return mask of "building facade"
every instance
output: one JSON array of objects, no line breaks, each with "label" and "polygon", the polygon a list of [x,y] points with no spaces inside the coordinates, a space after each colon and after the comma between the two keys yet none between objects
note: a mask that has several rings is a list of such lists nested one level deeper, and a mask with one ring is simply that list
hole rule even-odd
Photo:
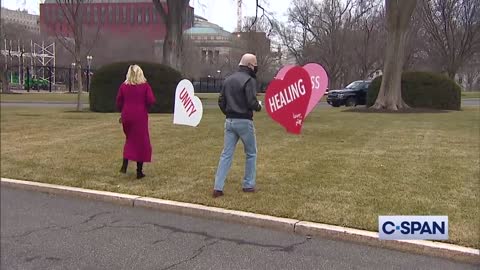
[{"label": "building facade", "polygon": [[[99,31],[103,34],[118,34],[124,36],[141,34],[144,38],[149,40],[153,43],[154,40],[164,40],[166,32],[165,23],[154,6],[153,1],[143,0],[91,0],[81,5],[79,12],[82,24],[93,31]],[[72,33],[64,14],[65,4],[59,5],[56,0],[46,0],[40,7],[40,24],[41,32],[52,37],[58,34],[65,36],[71,36]],[[192,28],[194,21],[194,12],[193,8],[189,6],[186,11],[186,17],[184,29]]]},{"label": "building facade", "polygon": [[207,21],[206,19],[199,16],[195,16],[195,22],[193,27],[184,32],[184,54],[187,59],[184,65],[185,72],[189,77],[196,78],[204,78],[206,77],[221,78],[237,70],[240,58],[245,52],[256,53],[260,64],[262,58],[271,57],[271,43],[265,32],[238,32],[230,33],[218,25]]},{"label": "building facade", "polygon": [[195,22],[193,27],[185,31],[184,35],[186,42],[190,42],[196,49],[200,56],[201,62],[203,64],[218,64],[222,57],[226,57],[231,53],[233,37],[231,33],[225,30],[218,25],[207,21],[206,19],[199,16],[195,16]]},{"label": "building facade", "polygon": [[24,11],[18,10],[12,10],[4,8],[1,8],[1,18],[5,23],[9,23],[16,24],[23,26],[26,30],[36,33],[40,32],[39,20],[39,16],[37,15],[29,14],[27,11],[23,10]]}]

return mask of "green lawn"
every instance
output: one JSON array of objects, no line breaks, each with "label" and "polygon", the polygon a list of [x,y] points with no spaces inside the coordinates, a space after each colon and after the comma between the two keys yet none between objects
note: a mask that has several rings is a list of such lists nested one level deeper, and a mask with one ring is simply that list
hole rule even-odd
[{"label": "green lawn", "polygon": [[[76,94],[64,93],[39,93],[31,92],[33,93],[11,94],[0,94],[0,100],[6,102],[64,102],[68,103],[72,102],[76,102]],[[201,100],[216,101],[218,98],[218,93],[198,93],[196,94]],[[462,92],[462,98],[480,98],[480,92]],[[87,103],[88,101],[88,93],[83,93],[82,98],[82,102]],[[259,94],[258,99],[264,101],[264,94]],[[325,96],[322,101],[326,100]]]},{"label": "green lawn", "polygon": [[[76,103],[77,99],[77,93],[39,93],[31,92],[33,93],[9,94],[0,94],[0,100],[3,102],[59,102],[72,103]],[[82,93],[82,102],[87,103],[89,102],[88,93]]]},{"label": "green lawn", "polygon": [[217,109],[206,109],[201,125],[196,128],[172,125],[172,115],[152,115],[150,119],[151,134],[154,151],[154,162],[145,166],[146,179],[135,180],[134,167],[130,166],[128,175],[118,173],[121,163],[124,138],[117,114],[108,114],[64,112],[60,109],[14,108],[1,108],[1,176],[6,177],[141,195],[312,221],[377,231],[378,215],[449,215],[449,242],[479,249],[480,213],[479,184],[480,172],[480,112],[478,108],[468,108],[461,112],[406,114],[389,114],[341,112],[345,109],[321,108],[308,117],[301,136],[289,135],[263,112],[256,115],[258,146],[257,194],[244,194],[241,190],[244,162],[244,155],[240,144],[226,185],[224,198],[211,199],[214,176],[223,141],[223,117]]},{"label": "green lawn", "polygon": [[[199,97],[201,100],[208,101],[216,102],[218,99],[219,94],[217,93],[195,93],[195,95]],[[265,95],[262,93],[261,93],[257,96],[258,100],[264,101],[263,100]]]},{"label": "green lawn", "polygon": [[218,98],[219,94],[217,93],[195,93],[195,95],[199,97],[202,100],[212,100],[216,101]]},{"label": "green lawn", "polygon": [[462,98],[480,98],[480,91],[468,92],[464,92],[466,91],[462,92]]}]

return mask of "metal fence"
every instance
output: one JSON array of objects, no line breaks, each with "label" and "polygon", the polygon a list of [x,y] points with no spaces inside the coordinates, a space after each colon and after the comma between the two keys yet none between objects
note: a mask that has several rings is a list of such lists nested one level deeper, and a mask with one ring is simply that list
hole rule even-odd
[{"label": "metal fence", "polygon": [[[222,87],[224,80],[224,78],[202,78],[198,80],[191,80],[192,83],[194,87],[194,89],[196,93],[219,93]],[[268,83],[262,83],[257,81],[257,91],[263,93],[265,92],[268,85]]]},{"label": "metal fence", "polygon": [[[78,75],[76,74],[74,66],[68,67],[36,66],[8,66],[8,77],[11,89],[19,90],[34,91],[65,92],[73,92],[77,87],[79,80]],[[219,93],[222,87],[225,78],[219,78],[207,77],[196,80],[191,80],[196,93]],[[82,78],[83,90],[88,92],[90,89],[91,81],[95,71],[92,69],[86,68],[82,70]],[[257,82],[257,86],[258,92],[265,92],[268,83],[263,83]]]},{"label": "metal fence", "polygon": [[[74,92],[79,82],[79,77],[76,73],[74,67],[33,66],[9,66],[7,70],[7,78],[10,83],[10,87],[15,90],[38,91],[38,92],[42,90],[52,92]],[[81,78],[83,86],[83,90],[88,92],[90,89],[90,83],[95,70],[87,68],[82,70],[82,74]]]}]

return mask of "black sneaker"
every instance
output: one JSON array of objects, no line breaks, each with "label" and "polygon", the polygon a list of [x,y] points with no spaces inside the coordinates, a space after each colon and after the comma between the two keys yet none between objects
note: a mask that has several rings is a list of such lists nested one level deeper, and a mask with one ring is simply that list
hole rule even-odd
[{"label": "black sneaker", "polygon": [[214,190],[213,193],[213,198],[216,198],[224,195],[223,191]]}]

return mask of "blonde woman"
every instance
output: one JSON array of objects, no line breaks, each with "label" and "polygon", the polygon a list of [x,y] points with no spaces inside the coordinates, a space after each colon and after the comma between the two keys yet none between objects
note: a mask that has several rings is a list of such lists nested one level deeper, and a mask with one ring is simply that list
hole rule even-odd
[{"label": "blonde woman", "polygon": [[120,86],[116,100],[117,107],[121,113],[121,117],[119,120],[122,125],[126,140],[124,147],[123,158],[123,164],[120,171],[122,173],[126,173],[129,160],[137,162],[137,180],[146,176],[143,173],[143,162],[151,162],[152,150],[149,133],[148,120],[148,108],[156,102],[152,90],[145,77],[141,68],[137,65],[131,65],[128,70],[125,82]]}]

